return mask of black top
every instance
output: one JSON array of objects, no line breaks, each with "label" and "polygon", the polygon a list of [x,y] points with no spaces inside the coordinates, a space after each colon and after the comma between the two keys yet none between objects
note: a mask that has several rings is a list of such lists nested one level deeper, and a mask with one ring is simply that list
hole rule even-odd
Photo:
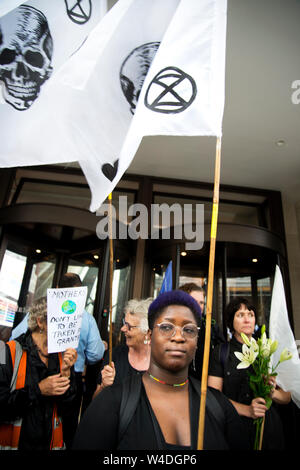
[{"label": "black top", "polygon": [[[223,378],[223,393],[230,399],[242,404],[249,405],[254,397],[249,384],[249,378],[248,371],[251,371],[251,368],[243,369],[237,369],[240,360],[235,356],[234,352],[242,352],[242,348],[243,344],[239,342],[233,337],[229,343],[229,352],[227,360],[222,362],[220,350],[221,345],[216,346],[211,355],[209,369],[209,375]],[[284,439],[281,420],[276,409],[276,405],[274,402],[270,409],[266,412],[266,416],[263,443],[263,449],[284,449]],[[250,442],[251,448],[253,448],[255,427],[253,423],[254,419],[241,416]]]},{"label": "black top", "polygon": [[[127,345],[120,345],[113,348],[112,355],[112,361],[114,362],[116,373],[115,377],[114,384],[120,384],[131,374],[139,374],[145,371],[139,371],[133,368],[130,364],[128,358],[129,349]],[[100,371],[98,379],[98,384],[102,384],[102,378],[101,371],[105,365],[109,364],[109,356],[108,351],[106,351],[102,362]]]},{"label": "black top", "polygon": [[54,353],[49,355],[48,367],[42,362],[38,354],[35,344],[33,343],[31,334],[28,330],[25,334],[16,339],[21,345],[23,349],[27,351],[27,361],[26,370],[25,387],[10,393],[10,385],[13,372],[12,362],[9,348],[6,344],[6,363],[0,365],[0,422],[10,421],[22,417],[22,423],[18,450],[49,450],[51,441],[52,431],[52,419],[54,403],[57,403],[58,415],[62,418],[72,411],[72,406],[75,395],[75,388],[74,371],[71,372],[70,383],[70,387],[64,395],[58,396],[43,396],[39,388],[38,383],[47,377],[59,373],[60,369],[58,354]]},{"label": "black top", "polygon": [[[194,361],[190,364],[189,371],[189,375],[190,375],[201,381],[202,377],[202,372],[204,352],[205,340],[206,318],[204,314],[201,319],[201,326],[198,337],[197,344],[197,348]],[[224,337],[217,323],[212,319],[211,328],[210,351],[211,355],[214,348],[221,343],[225,343]]]},{"label": "black top", "polygon": [[[156,418],[149,401],[143,383],[137,407],[129,425],[122,439],[118,442],[119,415],[122,391],[122,385],[115,384],[105,389],[94,399],[81,420],[74,442],[74,450],[152,450],[178,448],[186,449],[183,447],[175,447],[165,441]],[[204,448],[208,450],[227,449],[247,449],[247,443],[243,437],[241,421],[233,406],[221,392],[211,389],[216,398],[224,411],[225,423],[223,427],[214,415],[206,408]],[[192,449],[197,449],[198,424],[200,401],[199,395],[190,381],[189,386],[189,394]]]},{"label": "black top", "polygon": [[237,365],[240,363],[239,359],[235,356],[234,352],[242,352],[242,343],[239,342],[233,337],[229,344],[228,343],[229,349],[228,359],[224,362],[224,366],[221,362],[220,353],[221,345],[217,345],[211,354],[209,369],[209,375],[223,378],[223,393],[229,398],[240,403],[248,405],[252,402],[253,397],[249,383],[248,369],[237,369]]}]

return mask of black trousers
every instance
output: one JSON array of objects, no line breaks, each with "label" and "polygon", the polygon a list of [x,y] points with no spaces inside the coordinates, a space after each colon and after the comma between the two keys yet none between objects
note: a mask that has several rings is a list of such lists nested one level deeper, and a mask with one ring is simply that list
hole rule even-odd
[{"label": "black trousers", "polygon": [[73,405],[72,412],[63,418],[63,435],[65,444],[67,449],[71,449],[73,441],[78,425],[79,415],[83,397],[84,393],[84,387],[83,376],[81,372],[75,372],[76,386],[77,390],[76,394],[76,398],[74,400]]}]

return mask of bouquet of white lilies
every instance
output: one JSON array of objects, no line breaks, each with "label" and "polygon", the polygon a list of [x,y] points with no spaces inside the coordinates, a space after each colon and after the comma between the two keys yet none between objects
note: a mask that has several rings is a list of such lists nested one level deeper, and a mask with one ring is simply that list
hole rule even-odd
[{"label": "bouquet of white lilies", "polygon": [[[277,375],[276,370],[279,364],[287,360],[291,359],[292,355],[286,348],[281,353],[278,363],[272,368],[270,364],[270,359],[273,353],[277,350],[278,342],[267,338],[265,330],[265,325],[263,325],[261,329],[261,336],[257,341],[253,338],[250,338],[242,332],[241,336],[244,342],[242,348],[242,352],[235,352],[235,356],[241,361],[236,368],[243,369],[252,366],[250,371],[248,371],[249,377],[249,383],[254,395],[254,398],[261,397],[265,399],[267,408],[270,408],[272,401],[271,394],[273,390],[273,385],[270,380],[271,377],[275,377]],[[256,435],[254,449],[258,450],[261,449],[264,423],[264,418],[258,418],[254,420],[256,427]]]}]

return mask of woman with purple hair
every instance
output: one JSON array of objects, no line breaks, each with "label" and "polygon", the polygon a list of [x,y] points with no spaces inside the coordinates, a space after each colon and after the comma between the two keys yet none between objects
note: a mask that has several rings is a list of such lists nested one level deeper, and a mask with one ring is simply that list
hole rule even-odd
[{"label": "woman with purple hair", "polygon": [[[171,291],[160,295],[150,305],[148,315],[149,328],[151,332],[151,353],[149,369],[141,376],[134,376],[120,384],[114,384],[106,389],[95,398],[84,415],[75,438],[74,449],[83,450],[151,450],[157,449],[166,450],[183,450],[197,449],[198,423],[200,400],[200,383],[197,379],[188,376],[189,365],[193,359],[196,352],[199,327],[201,320],[201,310],[197,302],[187,293],[180,291]],[[209,389],[207,394],[204,445],[204,449],[245,449],[240,419],[233,406],[221,392]],[[126,388],[131,391],[126,395]],[[131,378],[135,377],[134,385]]]}]

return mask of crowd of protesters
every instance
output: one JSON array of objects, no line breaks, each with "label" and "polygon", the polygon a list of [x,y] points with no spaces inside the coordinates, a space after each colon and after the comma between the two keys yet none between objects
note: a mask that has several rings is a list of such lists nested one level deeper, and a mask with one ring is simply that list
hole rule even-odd
[{"label": "crowd of protesters", "polygon": [[[160,294],[156,299],[130,300],[125,307],[122,329],[124,341],[113,348],[110,356],[106,343],[101,339],[95,319],[87,313],[86,325],[83,324],[78,349],[68,349],[63,353],[48,353],[47,332],[47,301],[44,297],[34,302],[23,322],[11,336],[0,343],[0,449],[37,450],[67,449],[72,450],[197,450],[203,352],[205,333],[205,290],[192,282],[174,290]],[[290,404],[292,394],[279,388],[273,376],[271,396],[274,406],[268,408],[263,398],[253,396],[246,370],[237,369],[236,351],[241,351],[243,342],[241,332],[251,338],[255,330],[257,319],[255,307],[245,298],[233,298],[224,313],[231,339],[213,322],[210,346],[210,360],[206,400],[203,448],[209,450],[253,450],[254,432],[254,420],[265,416],[265,431],[262,449],[286,449],[286,442],[282,419],[276,407]],[[98,376],[86,401],[84,390],[84,367],[96,363]],[[76,275],[67,272],[59,287],[81,286],[81,279]]]}]

